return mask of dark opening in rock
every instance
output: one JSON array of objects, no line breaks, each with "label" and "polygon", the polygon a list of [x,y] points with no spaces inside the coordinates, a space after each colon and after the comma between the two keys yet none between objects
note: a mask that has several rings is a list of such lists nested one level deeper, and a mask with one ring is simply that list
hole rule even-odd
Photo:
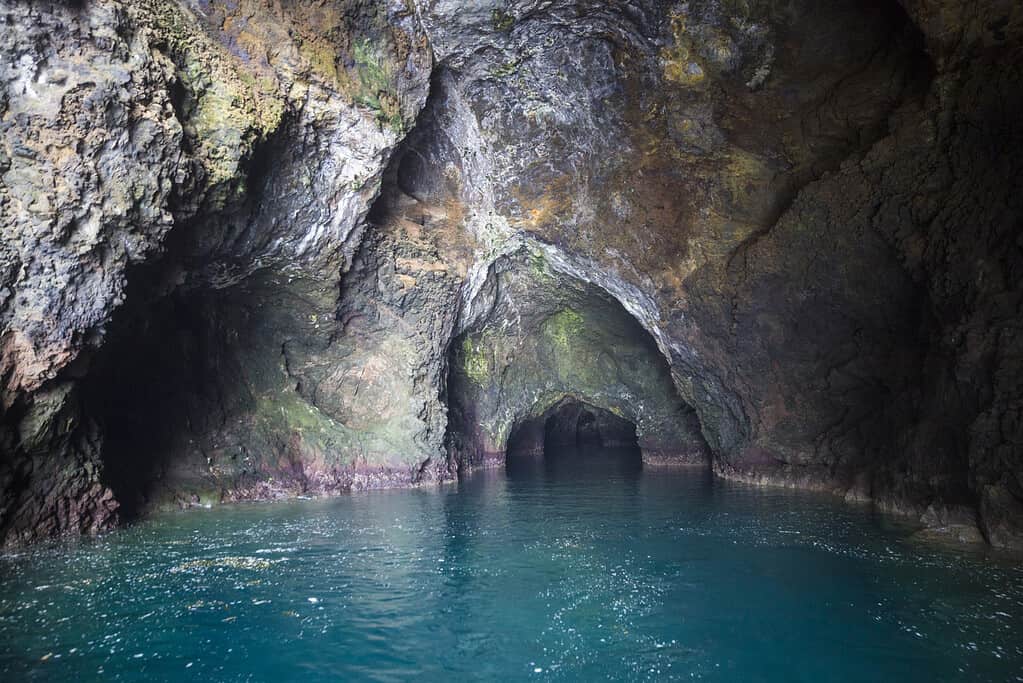
[{"label": "dark opening in rock", "polygon": [[604,409],[569,397],[563,400],[543,413],[517,424],[510,435],[505,466],[507,472],[512,478],[552,474],[563,476],[567,473],[573,477],[635,475],[643,468],[642,451],[638,442],[636,425]]},{"label": "dark opening in rock", "polygon": [[[82,390],[89,417],[97,423],[103,435],[103,477],[120,504],[121,517],[130,520],[148,508],[154,493],[185,472],[196,479],[213,468],[203,455],[209,451],[202,437],[223,423],[229,407],[225,386],[243,386],[240,365],[225,336],[237,321],[231,319],[225,293],[192,293],[146,303],[146,315],[138,314],[131,305],[112,326],[107,345],[95,358]],[[204,490],[216,487],[197,483],[194,490]]]},{"label": "dark opening in rock", "polygon": [[587,445],[592,445],[601,446],[603,442],[601,434],[600,428],[595,417],[591,412],[584,410],[579,416],[576,425],[576,434],[575,443],[580,446]]},{"label": "dark opening in rock", "polygon": [[631,447],[638,448],[635,424],[615,415],[609,411],[576,401],[566,400],[548,411],[544,424],[544,448],[563,446],[586,447]]},{"label": "dark opening in rock", "polygon": [[640,452],[635,424],[609,411],[568,397],[540,415],[526,420],[515,426],[509,438],[507,454],[511,457],[526,457],[545,456],[568,449],[592,450],[603,449],[620,449]]}]

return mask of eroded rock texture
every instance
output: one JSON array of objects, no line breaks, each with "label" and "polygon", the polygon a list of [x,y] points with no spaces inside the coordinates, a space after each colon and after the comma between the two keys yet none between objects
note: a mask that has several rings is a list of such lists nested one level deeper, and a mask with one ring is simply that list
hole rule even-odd
[{"label": "eroded rock texture", "polygon": [[1023,9],[1009,1],[860,2],[497,0],[321,0],[303,3],[93,0],[75,4],[0,1],[0,208],[4,230],[0,246],[0,528],[7,542],[104,528],[152,504],[322,493],[441,480],[502,457],[511,433],[573,399],[631,421],[648,462],[709,461],[720,475],[754,482],[817,488],[913,515],[925,525],[1005,547],[1023,545],[1023,212],[1018,149],[1023,148]]},{"label": "eroded rock texture", "polygon": [[[173,452],[197,463],[184,469],[214,485],[246,473],[246,455],[304,474],[305,465],[328,477],[349,454],[338,448],[318,448],[319,430],[296,430],[320,419],[316,408],[295,395],[297,382],[285,369],[288,339],[298,337],[298,356],[321,353],[325,334],[316,320],[335,318],[340,273],[349,264],[391,151],[426,99],[431,58],[419,24],[403,4],[316,3],[274,7],[260,2],[183,4],[140,2],[43,3],[10,1],[2,5],[3,164],[3,443],[1,524],[9,538],[109,526],[118,506],[107,485],[121,483],[145,493],[151,481],[134,479],[121,465],[154,476]],[[241,334],[259,335],[239,345]]]}]

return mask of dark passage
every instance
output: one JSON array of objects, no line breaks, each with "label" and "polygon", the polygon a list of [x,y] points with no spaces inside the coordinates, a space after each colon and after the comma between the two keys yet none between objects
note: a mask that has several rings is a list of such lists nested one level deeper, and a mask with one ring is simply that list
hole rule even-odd
[{"label": "dark passage", "polygon": [[565,399],[540,415],[520,423],[513,430],[509,438],[507,452],[507,468],[510,474],[526,471],[532,472],[539,468],[548,471],[562,471],[565,467],[604,470],[608,468],[613,470],[640,471],[642,463],[641,453],[637,440],[636,425],[604,409],[572,399]]},{"label": "dark passage", "polygon": [[638,448],[635,424],[615,415],[609,411],[576,401],[563,401],[543,415],[543,447],[545,451],[552,446],[563,447],[568,446],[585,447]]}]

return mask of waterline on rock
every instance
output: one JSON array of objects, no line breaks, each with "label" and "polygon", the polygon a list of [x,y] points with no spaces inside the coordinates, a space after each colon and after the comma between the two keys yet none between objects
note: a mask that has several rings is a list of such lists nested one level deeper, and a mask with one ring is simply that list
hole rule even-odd
[{"label": "waterline on rock", "polygon": [[953,551],[912,541],[910,532],[866,511],[810,493],[752,488],[715,479],[705,471],[625,467],[614,452],[556,454],[545,467],[482,472],[453,487],[359,493],[332,500],[239,505],[161,514],[146,522],[93,541],[42,547],[0,561],[0,670],[7,679],[77,680],[100,677],[238,680],[304,679],[315,680],[450,680],[454,676],[493,679],[672,679],[791,680],[794,675],[831,680],[1002,680],[1023,674],[1023,651],[1016,636],[1023,621],[1023,568],[989,554]]}]

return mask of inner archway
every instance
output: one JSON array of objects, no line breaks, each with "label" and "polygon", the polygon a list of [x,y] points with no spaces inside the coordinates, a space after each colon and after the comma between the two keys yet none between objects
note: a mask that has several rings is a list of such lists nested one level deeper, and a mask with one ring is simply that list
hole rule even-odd
[{"label": "inner archway", "polygon": [[543,446],[545,451],[556,447],[595,448],[631,448],[639,451],[636,425],[610,411],[582,402],[566,399],[547,412],[544,419]]},{"label": "inner archway", "polygon": [[[573,432],[569,434],[574,437],[574,444],[577,446],[595,446],[599,447],[603,445],[603,440],[600,427],[597,423],[596,416],[591,412],[584,409],[580,413],[576,419]],[[550,417],[546,426],[548,433],[557,437],[558,433],[556,429],[551,429],[555,421]],[[551,438],[549,435],[545,441]]]},{"label": "inner archway", "polygon": [[507,455],[541,455],[552,446],[626,448],[639,453],[643,463],[668,465],[709,464],[709,452],[696,411],[678,394],[670,367],[650,334],[610,293],[547,264],[542,251],[525,249],[496,261],[472,307],[481,313],[452,344],[447,391],[449,448],[460,469],[503,464]]},{"label": "inner archway", "polygon": [[535,457],[572,449],[587,451],[602,449],[611,449],[635,452],[638,456],[641,451],[637,435],[637,428],[634,423],[607,410],[573,398],[566,398],[537,416],[523,420],[513,428],[508,440],[507,453],[509,457]]},{"label": "inner archway", "polygon": [[635,476],[643,469],[643,453],[638,441],[636,424],[611,411],[572,397],[566,397],[541,413],[517,423],[509,436],[504,469],[512,478],[554,475],[575,480],[580,477]]}]

